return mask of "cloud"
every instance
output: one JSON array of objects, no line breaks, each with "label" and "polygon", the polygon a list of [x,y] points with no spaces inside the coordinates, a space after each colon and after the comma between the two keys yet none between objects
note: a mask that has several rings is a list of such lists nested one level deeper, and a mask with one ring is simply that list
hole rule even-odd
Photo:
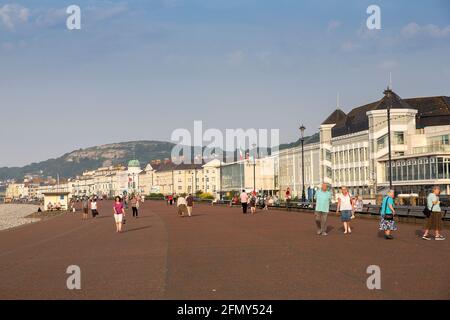
[{"label": "cloud", "polygon": [[342,43],[340,47],[341,51],[346,52],[351,52],[355,50],[361,46],[351,41],[347,41],[343,43]]},{"label": "cloud", "polygon": [[244,52],[242,50],[238,50],[231,53],[227,56],[227,63],[232,66],[237,66],[243,63],[245,56]]},{"label": "cloud", "polygon": [[265,65],[269,65],[271,62],[272,53],[269,51],[262,51],[257,54],[257,60],[261,63]]},{"label": "cloud", "polygon": [[395,61],[391,60],[385,60],[387,61],[383,61],[378,64],[378,67],[383,70],[391,70],[397,67],[398,65],[399,64]]},{"label": "cloud", "polygon": [[405,26],[401,29],[401,35],[406,38],[410,39],[421,35],[430,36],[434,38],[442,38],[450,36],[450,25],[442,28],[433,24],[430,24],[421,26],[415,22],[411,22]]},{"label": "cloud", "polygon": [[0,26],[4,26],[6,29],[11,31],[15,29],[18,25],[23,24],[27,22],[30,15],[29,9],[20,5],[16,4],[6,4],[0,7]]},{"label": "cloud", "polygon": [[94,6],[88,7],[86,8],[87,14],[91,16],[97,21],[101,21],[110,19],[115,17],[127,11],[128,9],[127,5],[123,3],[114,4],[110,3],[109,5],[104,5],[100,7]]},{"label": "cloud", "polygon": [[327,28],[327,32],[331,32],[335,30],[341,26],[341,22],[337,20],[332,20],[330,21],[329,22]]},{"label": "cloud", "polygon": [[42,27],[51,27],[61,23],[65,22],[67,17],[66,8],[61,8],[57,9],[51,8],[41,12],[35,13],[35,22],[37,26]]}]

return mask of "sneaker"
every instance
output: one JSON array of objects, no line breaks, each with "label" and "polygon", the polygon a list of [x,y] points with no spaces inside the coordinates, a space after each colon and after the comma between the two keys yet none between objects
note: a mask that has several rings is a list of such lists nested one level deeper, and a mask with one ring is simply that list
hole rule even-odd
[{"label": "sneaker", "polygon": [[432,239],[428,236],[424,236],[426,235],[422,236],[423,241],[424,240],[427,240],[428,241]]},{"label": "sneaker", "polygon": [[327,233],[326,232],[322,232],[321,235],[323,236],[327,236]]},{"label": "sneaker", "polygon": [[317,235],[321,235],[321,231],[319,231],[321,230],[317,231]]},{"label": "sneaker", "polygon": [[435,240],[440,240],[441,241],[447,239],[441,235],[442,236],[435,237]]}]

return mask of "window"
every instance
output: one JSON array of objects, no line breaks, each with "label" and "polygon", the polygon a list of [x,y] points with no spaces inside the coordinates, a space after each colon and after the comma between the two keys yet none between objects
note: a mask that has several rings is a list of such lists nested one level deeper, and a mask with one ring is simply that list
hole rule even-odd
[{"label": "window", "polygon": [[450,143],[449,135],[443,135],[439,136],[431,137],[429,140],[429,144],[434,145],[449,145]]},{"label": "window", "polygon": [[380,150],[386,147],[387,145],[387,135],[385,135],[377,139],[377,150]]},{"label": "window", "polygon": [[444,177],[444,167],[443,158],[438,158],[437,161],[437,165],[438,179],[443,179]]},{"label": "window", "polygon": [[404,138],[404,133],[402,132],[394,132],[394,144],[399,144],[401,145],[405,143]]},{"label": "window", "polygon": [[329,150],[325,150],[325,158],[326,160],[331,162],[332,160],[331,156],[331,152]]},{"label": "window", "polygon": [[326,173],[327,177],[332,177],[332,169],[331,168],[327,166],[326,169]]}]

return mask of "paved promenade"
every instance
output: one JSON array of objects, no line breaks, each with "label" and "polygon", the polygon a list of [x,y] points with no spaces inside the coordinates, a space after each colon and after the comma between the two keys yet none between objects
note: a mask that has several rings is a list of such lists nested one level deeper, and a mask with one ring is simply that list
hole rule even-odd
[{"label": "paved promenade", "polygon": [[[0,232],[0,299],[259,299],[450,299],[450,241],[425,241],[420,239],[420,225],[400,224],[395,240],[386,242],[378,232],[376,220],[360,219],[355,221],[352,235],[343,235],[338,217],[329,217],[329,236],[316,236],[312,214],[280,211],[259,212],[255,215],[242,215],[239,208],[215,207],[200,205],[196,207],[192,218],[176,217],[176,206],[167,206],[164,202],[146,201],[141,210],[141,217],[136,220],[128,215],[124,233],[116,234],[112,215],[111,202],[100,202],[100,217],[82,222],[80,212],[56,217],[49,220]],[[81,290],[67,290],[66,285],[66,267],[77,264],[81,269]],[[368,290],[366,286],[366,268],[370,265],[381,266],[381,290]]]}]

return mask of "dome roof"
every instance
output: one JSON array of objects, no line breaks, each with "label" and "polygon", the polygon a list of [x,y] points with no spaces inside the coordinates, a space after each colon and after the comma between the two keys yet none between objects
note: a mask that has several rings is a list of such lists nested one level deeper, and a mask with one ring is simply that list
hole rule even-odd
[{"label": "dome roof", "polygon": [[129,168],[132,167],[136,167],[140,168],[140,164],[139,160],[133,159],[135,160],[131,160],[128,162],[128,166]]}]

